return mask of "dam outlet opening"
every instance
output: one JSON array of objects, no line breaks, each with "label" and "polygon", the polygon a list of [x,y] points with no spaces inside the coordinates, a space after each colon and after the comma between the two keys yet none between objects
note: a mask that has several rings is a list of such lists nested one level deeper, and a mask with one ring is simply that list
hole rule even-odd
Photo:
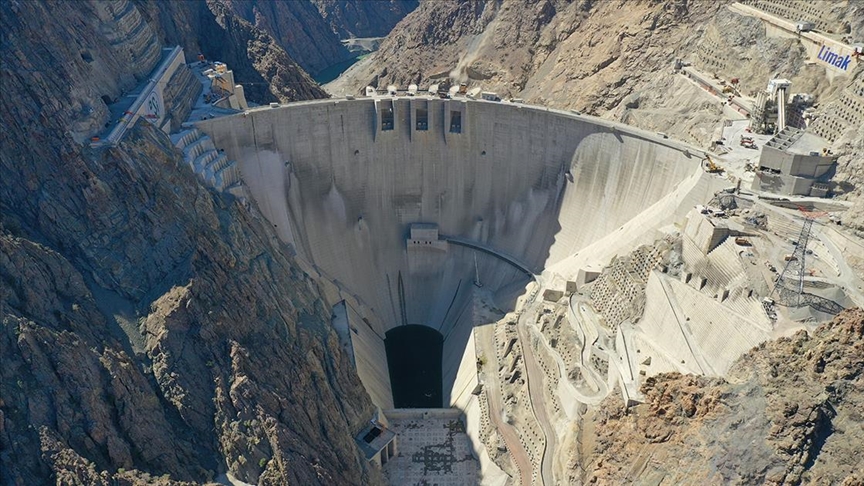
[{"label": "dam outlet opening", "polygon": [[386,333],[385,345],[395,408],[442,408],[442,363],[443,335],[430,327],[418,325],[408,325],[394,328]]},{"label": "dam outlet opening", "polygon": [[257,207],[320,290],[325,306],[332,307],[332,325],[374,404],[383,411],[410,407],[470,409],[476,405],[485,377],[507,365],[488,342],[497,322],[519,320],[519,307],[538,301],[537,290],[551,284],[564,289],[586,263],[605,262],[657,237],[656,228],[672,223],[710,192],[700,164],[702,158],[692,147],[623,125],[572,113],[513,103],[415,96],[328,100],[295,103],[276,108],[257,108],[241,114],[196,122],[196,126],[240,169],[241,180],[231,192]]}]

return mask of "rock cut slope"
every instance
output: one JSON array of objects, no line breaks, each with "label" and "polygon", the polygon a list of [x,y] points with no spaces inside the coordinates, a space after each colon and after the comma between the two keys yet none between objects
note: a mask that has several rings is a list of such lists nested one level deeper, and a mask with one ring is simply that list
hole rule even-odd
[{"label": "rock cut slope", "polygon": [[774,485],[825,484],[859,485],[863,482],[864,459],[857,452],[864,441],[864,358],[864,311],[852,308],[809,334],[803,330],[789,337],[764,343],[738,359],[726,380],[667,373],[650,379],[643,388],[646,402],[625,412],[611,400],[587,414],[572,448],[570,484],[619,484],[627,482],[658,484],[770,484]]}]

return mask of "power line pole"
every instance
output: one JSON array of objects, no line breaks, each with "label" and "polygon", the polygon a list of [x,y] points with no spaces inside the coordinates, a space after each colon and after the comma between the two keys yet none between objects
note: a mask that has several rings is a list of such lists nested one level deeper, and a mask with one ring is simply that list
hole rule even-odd
[{"label": "power line pole", "polygon": [[809,240],[811,229],[815,218],[810,215],[806,215],[804,221],[799,237],[794,250],[792,254],[789,258],[772,291],[772,295],[777,294],[781,304],[788,306],[798,307],[801,306],[801,300],[803,292],[804,280],[806,269],[805,262],[807,245]]}]

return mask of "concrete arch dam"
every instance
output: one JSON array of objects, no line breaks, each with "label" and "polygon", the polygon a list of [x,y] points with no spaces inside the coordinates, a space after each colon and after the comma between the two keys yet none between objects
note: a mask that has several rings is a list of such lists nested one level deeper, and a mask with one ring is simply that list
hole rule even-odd
[{"label": "concrete arch dam", "polygon": [[333,300],[346,299],[355,315],[350,325],[358,372],[376,403],[384,409],[394,406],[382,338],[396,326],[421,325],[436,329],[443,338],[442,405],[456,405],[469,387],[459,373],[475,374],[471,338],[476,319],[477,277],[500,310],[508,311],[530,278],[525,269],[537,274],[602,239],[610,239],[621,226],[701,177],[700,154],[682,144],[643,131],[589,117],[519,104],[409,97],[304,102],[196,123],[230,158],[239,162],[246,190],[283,240],[295,248],[300,258],[337,283]]}]

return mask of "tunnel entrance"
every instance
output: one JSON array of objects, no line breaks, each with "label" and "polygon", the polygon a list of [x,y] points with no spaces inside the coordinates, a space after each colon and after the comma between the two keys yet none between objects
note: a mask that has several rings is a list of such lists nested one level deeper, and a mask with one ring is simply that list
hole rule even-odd
[{"label": "tunnel entrance", "polygon": [[443,336],[433,328],[420,325],[404,325],[389,330],[386,334],[385,344],[394,404],[395,408],[441,408],[443,398],[442,387],[442,364]]}]

